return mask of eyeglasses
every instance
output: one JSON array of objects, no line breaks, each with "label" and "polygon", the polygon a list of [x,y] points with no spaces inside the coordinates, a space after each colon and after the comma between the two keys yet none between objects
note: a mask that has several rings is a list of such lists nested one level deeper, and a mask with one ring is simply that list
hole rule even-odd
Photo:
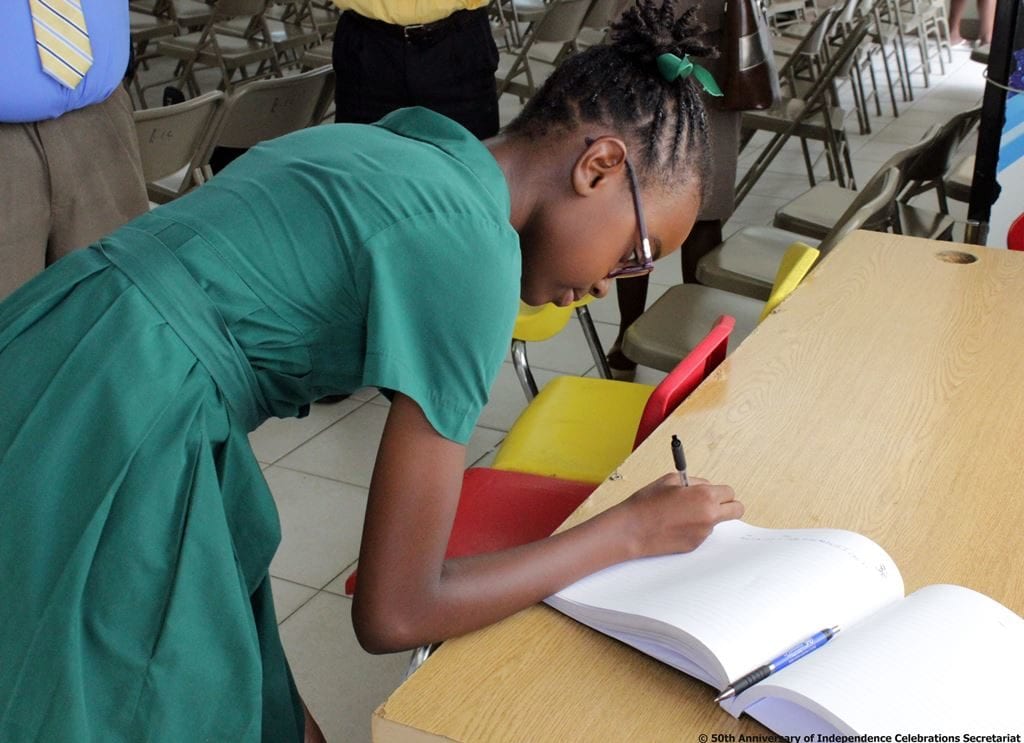
[{"label": "eyeglasses", "polygon": [[607,274],[607,278],[620,278],[644,275],[650,273],[654,267],[653,255],[644,217],[639,191],[639,185],[633,167],[627,157],[625,164],[630,184],[640,239],[640,243],[634,248],[634,253],[631,259],[626,259],[615,268]]}]

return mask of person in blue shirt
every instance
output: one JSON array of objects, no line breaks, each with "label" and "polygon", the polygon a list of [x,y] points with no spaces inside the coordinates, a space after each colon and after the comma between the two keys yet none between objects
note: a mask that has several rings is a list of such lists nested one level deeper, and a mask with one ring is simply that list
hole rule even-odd
[{"label": "person in blue shirt", "polygon": [[[4,20],[0,25],[0,240],[0,300],[47,266],[76,248],[87,245],[149,208],[129,97],[121,85],[130,55],[129,11],[127,3],[104,0],[81,0],[80,4],[93,62],[73,88],[43,70],[29,1],[17,0],[3,5]],[[40,14],[57,12],[40,3]]]}]

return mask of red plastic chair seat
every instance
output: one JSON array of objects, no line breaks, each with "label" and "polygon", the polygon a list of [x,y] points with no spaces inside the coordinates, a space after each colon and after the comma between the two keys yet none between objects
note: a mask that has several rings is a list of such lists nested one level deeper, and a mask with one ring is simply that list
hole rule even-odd
[{"label": "red plastic chair seat", "polygon": [[[596,485],[524,473],[483,468],[470,468],[465,472],[458,506],[445,557],[460,557],[508,549],[550,536],[594,489]],[[353,571],[345,582],[345,594],[352,595],[355,590],[357,572]]]}]

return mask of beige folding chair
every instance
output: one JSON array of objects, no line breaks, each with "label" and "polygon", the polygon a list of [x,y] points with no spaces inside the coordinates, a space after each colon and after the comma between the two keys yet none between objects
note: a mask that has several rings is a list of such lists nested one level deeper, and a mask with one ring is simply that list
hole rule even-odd
[{"label": "beige folding chair", "polygon": [[699,284],[680,284],[672,287],[654,302],[627,330],[623,339],[623,353],[638,364],[668,372],[702,340],[704,329],[723,313],[735,317],[735,326],[730,338],[731,344],[739,343],[795,288],[810,269],[819,255],[819,250],[800,242],[796,242],[788,247],[777,269],[771,295],[767,302]]},{"label": "beige folding chair", "polygon": [[126,81],[129,89],[135,92],[137,100],[137,107],[145,108],[146,104],[139,81],[139,70],[148,67],[148,61],[160,55],[148,50],[150,42],[165,37],[174,36],[179,33],[179,25],[168,15],[157,15],[152,13],[133,10],[129,10],[130,32],[130,40],[133,52],[134,65],[130,79]]},{"label": "beige folding chair", "polygon": [[952,59],[948,22],[944,3],[931,0],[893,0],[897,6],[898,18],[903,34],[917,37],[921,60],[921,66],[925,88],[930,86],[931,61],[930,40],[934,39],[936,52],[940,67],[941,74],[945,75],[945,61],[942,56],[944,48],[951,63]]},{"label": "beige folding chair", "polygon": [[200,29],[212,18],[213,10],[209,4],[200,0],[132,0],[129,5],[131,10],[164,19],[170,20],[177,24],[181,32],[185,33]]},{"label": "beige folding chair", "polygon": [[699,261],[697,268],[697,279],[701,284],[763,301],[767,300],[771,291],[776,270],[789,246],[798,241],[817,246],[823,257],[846,235],[870,222],[877,224],[891,221],[890,213],[895,207],[895,199],[901,176],[896,167],[880,169],[864,186],[821,243],[800,234],[772,227],[746,227],[735,233]]},{"label": "beige folding chair", "polygon": [[[545,42],[562,47],[567,44],[574,44],[593,0],[552,0],[546,7],[541,18],[532,25],[518,52],[513,58],[506,54],[501,57],[497,74],[499,98],[504,92],[516,95],[522,100],[529,98],[554,67],[553,63],[530,59],[530,52],[536,43]],[[537,72],[532,68],[531,61],[538,66]],[[520,77],[525,77],[525,81],[519,81]]]},{"label": "beige folding chair", "polygon": [[333,46],[333,41],[324,41],[319,44],[304,51],[300,59],[300,69],[304,71],[317,68],[325,65],[329,66],[333,64],[332,54]]},{"label": "beige folding chair", "polygon": [[214,91],[179,104],[133,112],[144,175],[150,202],[165,203],[183,194],[208,178],[209,143],[222,115],[225,96],[221,91]]},{"label": "beige folding chair", "polygon": [[[264,19],[271,44],[276,52],[278,64],[284,69],[300,66],[303,52],[321,43],[322,38],[314,20],[311,0],[270,0]],[[242,38],[250,34],[250,22],[246,18],[240,17],[218,24],[217,31]]]},{"label": "beige folding chair", "polygon": [[582,22],[581,28],[573,44],[562,48],[576,50],[603,43],[607,36],[610,24],[617,18],[627,4],[628,0],[593,0],[592,4]]},{"label": "beige folding chair", "polygon": [[975,155],[971,154],[963,157],[949,170],[943,180],[944,188],[947,198],[969,204],[975,166]]},{"label": "beige folding chair", "polygon": [[[765,111],[744,111],[741,121],[744,132],[744,145],[758,129],[772,132],[772,137],[737,184],[735,201],[738,206],[791,137],[799,137],[810,184],[814,185],[813,165],[807,145],[808,140],[821,141],[824,146],[831,176],[843,185],[854,182],[853,168],[845,128],[845,112],[832,102],[835,76],[849,64],[867,33],[867,20],[862,20],[847,33],[842,45],[817,69],[818,61],[823,55],[815,50],[818,43],[822,43],[827,21],[818,26],[813,48],[809,45],[806,55],[803,51],[793,59],[808,57],[805,71],[814,76],[799,97],[784,96],[779,104]],[[785,72],[790,91],[796,91],[804,87],[794,65],[779,72]],[[822,17],[832,14],[827,10]]]},{"label": "beige folding chair", "polygon": [[981,117],[981,106],[974,108],[951,117],[940,129],[935,141],[927,154],[914,163],[907,188],[900,196],[901,203],[908,203],[915,197],[934,189],[940,210],[944,215],[949,213],[945,180],[952,167],[957,150],[964,141],[979,124]]},{"label": "beige folding chair", "polygon": [[256,81],[241,87],[228,97],[223,116],[209,143],[211,149],[216,146],[236,148],[249,148],[261,142],[319,123],[319,118],[334,92],[334,73],[332,68],[325,66],[303,73],[282,78]]},{"label": "beige folding chair", "polygon": [[[216,0],[213,9],[213,16],[201,31],[158,42],[161,55],[179,60],[180,73],[178,79],[178,88],[188,89],[191,95],[198,95],[200,90],[195,74],[196,68],[214,68],[220,72],[219,88],[231,93],[235,84],[232,79],[237,71],[243,81],[269,76],[280,77],[281,71],[264,14],[268,0]],[[234,19],[240,19],[247,25],[243,36],[234,35],[233,28],[221,25]],[[256,71],[250,76],[248,68],[256,65]]]},{"label": "beige folding chair", "polygon": [[[942,126],[931,128],[920,142],[893,155],[882,167],[897,167],[901,173],[896,206],[891,227],[897,233],[935,239],[948,238],[955,222],[948,214],[942,178],[947,171],[958,145],[968,134],[980,115],[980,108],[954,115]],[[815,238],[824,238],[833,227],[836,214],[842,214],[856,198],[856,192],[830,182],[817,185],[779,209],[773,221],[773,226]],[[936,190],[940,211],[936,212],[909,205],[909,200],[932,188]],[[879,225],[868,223],[868,229],[885,229]]]}]

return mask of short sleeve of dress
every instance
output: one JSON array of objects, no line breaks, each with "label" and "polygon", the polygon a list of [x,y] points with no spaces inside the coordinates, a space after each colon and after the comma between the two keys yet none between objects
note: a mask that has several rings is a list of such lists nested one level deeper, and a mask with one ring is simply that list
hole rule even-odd
[{"label": "short sleeve of dress", "polygon": [[518,309],[521,267],[517,236],[507,223],[501,224],[488,217],[465,214],[430,214],[406,218],[377,234],[366,242],[367,302],[366,353],[362,384],[398,391],[417,401],[431,425],[443,436],[460,444],[468,441],[505,356]]}]

